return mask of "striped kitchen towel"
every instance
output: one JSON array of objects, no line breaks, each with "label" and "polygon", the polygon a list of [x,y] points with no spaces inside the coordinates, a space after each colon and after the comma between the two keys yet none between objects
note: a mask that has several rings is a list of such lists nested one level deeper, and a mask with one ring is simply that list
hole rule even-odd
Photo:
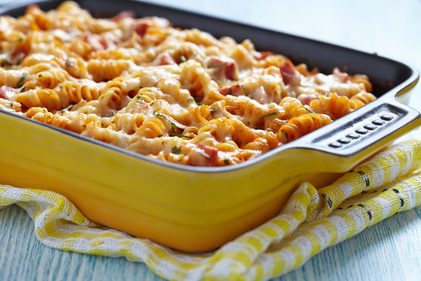
[{"label": "striped kitchen towel", "polygon": [[309,259],[324,249],[357,234],[366,228],[398,212],[410,209],[420,205],[421,198],[421,140],[410,140],[393,146],[364,163],[356,167],[331,185],[318,190],[309,183],[303,183],[292,196],[282,212],[270,221],[228,243],[214,252],[195,254],[188,254],[172,250],[145,239],[134,238],[124,233],[101,226],[89,220],[64,197],[51,191],[20,189],[0,184],[0,207],[16,204],[25,209],[34,221],[36,237],[45,245],[62,250],[117,257],[124,256],[132,260],[146,263],[149,268],[162,277],[173,280],[217,280],[222,279],[245,280],[264,280],[281,275],[302,265]]}]

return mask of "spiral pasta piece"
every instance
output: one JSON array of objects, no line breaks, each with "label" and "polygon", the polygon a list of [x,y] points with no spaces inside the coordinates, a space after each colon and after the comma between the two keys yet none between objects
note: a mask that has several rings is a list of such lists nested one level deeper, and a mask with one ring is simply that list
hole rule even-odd
[{"label": "spiral pasta piece", "polygon": [[302,136],[314,131],[332,122],[332,119],[328,115],[322,114],[317,114],[311,113],[309,114],[301,115],[297,117],[292,118],[284,125],[280,128],[279,135],[283,143],[287,143],[296,140]]},{"label": "spiral pasta piece", "polygon": [[330,93],[328,97],[324,96],[319,96],[319,99],[311,101],[310,106],[311,110],[317,113],[322,113],[330,116],[333,121],[340,118],[359,108],[361,106],[357,102],[344,96],[339,96],[335,93]]},{"label": "spiral pasta piece", "polygon": [[61,100],[58,94],[54,91],[50,89],[34,89],[36,90],[31,90],[14,95],[11,99],[11,101],[15,101],[20,103],[28,108],[35,107],[44,107],[49,110],[62,109]]},{"label": "spiral pasta piece", "polygon": [[362,92],[355,95],[349,100],[356,102],[359,106],[360,107],[369,103],[375,100],[376,98],[373,94],[364,92]]}]

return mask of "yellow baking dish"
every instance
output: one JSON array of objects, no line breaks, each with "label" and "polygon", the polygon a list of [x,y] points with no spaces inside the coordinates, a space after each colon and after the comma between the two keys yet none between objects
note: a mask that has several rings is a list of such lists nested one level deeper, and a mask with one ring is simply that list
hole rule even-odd
[{"label": "yellow baking dish", "polygon": [[[243,34],[254,41],[268,44],[263,49],[286,54],[297,62],[302,58],[310,65],[319,63],[321,69],[330,69],[352,59],[353,63],[349,65],[353,71],[365,73],[372,79],[377,100],[350,114],[294,142],[285,145],[248,162],[234,166],[217,168],[189,167],[165,163],[26,118],[0,111],[0,183],[23,188],[34,188],[54,191],[65,196],[90,219],[116,229],[183,251],[196,252],[212,250],[257,226],[278,214],[286,201],[299,184],[306,181],[322,184],[344,172],[397,138],[421,125],[420,113],[400,102],[407,100],[409,90],[418,82],[419,75],[416,69],[406,64],[344,48],[293,36],[188,13],[139,2],[121,1],[111,7],[104,7],[104,13],[113,8],[114,14],[121,10],[132,9],[134,5],[144,12],[167,17],[177,25],[177,18],[183,27],[190,18],[194,25],[206,30],[203,25],[210,22],[219,27],[223,26],[228,36]],[[275,40],[283,40],[283,45],[303,43],[302,48],[286,49],[274,49],[273,44]],[[0,9],[0,14],[19,14],[22,7],[18,6]],[[320,60],[320,54],[333,52],[341,58]],[[89,9],[94,1],[79,1],[81,6]],[[38,5],[53,5],[58,1],[41,1]],[[359,128],[372,127],[362,133]]]}]

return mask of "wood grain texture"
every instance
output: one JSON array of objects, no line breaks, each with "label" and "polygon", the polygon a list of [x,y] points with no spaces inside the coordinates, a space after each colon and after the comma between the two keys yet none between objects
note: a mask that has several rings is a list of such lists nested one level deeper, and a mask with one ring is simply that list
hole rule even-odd
[{"label": "wood grain texture", "polygon": [[[176,4],[171,0],[158,0],[153,2],[166,4],[207,14],[312,38],[382,55],[411,63],[421,69],[421,1],[417,0],[395,1],[391,0],[383,1],[337,1],[333,0],[313,1],[283,1],[260,0],[227,1],[223,0],[201,1],[187,0],[178,0]],[[373,226],[354,237],[329,248],[315,256],[302,267],[274,280],[280,281],[311,280],[421,280],[421,207],[416,209],[397,214]],[[152,281],[163,280],[147,268],[144,264],[132,262],[124,258],[112,258],[65,252],[46,247],[36,240],[32,221],[23,210],[15,206],[0,210],[0,280],[43,280],[71,281],[76,280],[104,281],[109,280],[145,280]],[[421,111],[421,85],[414,87],[411,105]],[[406,136],[400,139],[421,138],[420,130]],[[11,0],[0,0],[1,4]]]}]

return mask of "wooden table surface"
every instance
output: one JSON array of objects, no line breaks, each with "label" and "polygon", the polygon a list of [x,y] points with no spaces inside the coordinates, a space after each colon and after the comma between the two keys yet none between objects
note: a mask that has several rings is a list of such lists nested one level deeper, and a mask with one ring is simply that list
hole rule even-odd
[{"label": "wooden table surface", "polygon": [[[319,1],[272,1],[268,0],[252,1],[232,1],[216,0],[208,1],[178,0],[176,4],[169,0],[152,1],[190,10],[312,38],[369,52],[376,52],[380,55],[411,63],[421,70],[421,0],[394,1],[337,1],[333,0]],[[354,237],[327,249],[314,257],[302,267],[273,280],[421,280],[421,207],[412,210],[397,214],[373,226]],[[48,248],[36,240],[32,221],[21,208],[13,206],[0,211],[0,280],[56,280],[60,281],[75,280],[163,280],[142,264],[129,261],[124,258],[112,258],[65,252]],[[413,89],[412,106],[421,111],[421,84]],[[401,139],[421,138],[421,129],[406,136]],[[0,4],[11,1],[0,0]]]}]

